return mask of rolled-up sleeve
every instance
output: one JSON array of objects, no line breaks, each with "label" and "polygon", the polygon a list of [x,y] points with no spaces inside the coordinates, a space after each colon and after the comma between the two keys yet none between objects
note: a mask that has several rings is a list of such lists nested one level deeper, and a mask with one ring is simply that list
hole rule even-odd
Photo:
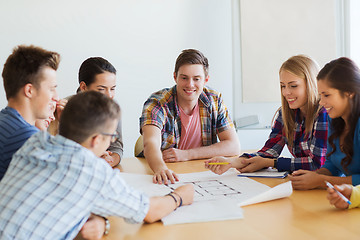
[{"label": "rolled-up sleeve", "polygon": [[95,214],[103,216],[116,216],[123,217],[127,222],[134,223],[138,223],[143,221],[149,209],[150,201],[149,197],[143,193],[129,186],[121,177],[118,170],[113,170],[108,168],[106,173],[107,178],[103,188],[101,192],[100,201],[97,201],[92,212]]}]

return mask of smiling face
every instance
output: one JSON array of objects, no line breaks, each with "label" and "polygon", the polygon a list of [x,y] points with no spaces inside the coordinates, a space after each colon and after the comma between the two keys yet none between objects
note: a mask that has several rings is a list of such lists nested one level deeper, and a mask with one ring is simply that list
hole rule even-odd
[{"label": "smiling face", "polygon": [[285,70],[284,70],[280,72],[280,77],[281,93],[284,98],[288,102],[290,109],[297,109],[299,108],[304,115],[306,112],[307,95],[306,88],[306,84],[305,79],[303,79]]},{"label": "smiling face", "polygon": [[56,120],[55,119],[54,115],[51,116],[47,119],[37,119],[35,122],[35,127],[36,127],[41,130],[44,131],[46,131],[52,121]]},{"label": "smiling face", "polygon": [[45,131],[46,131],[52,121],[56,120],[55,119],[54,113],[56,108],[56,104],[54,102],[52,110],[53,108],[53,110],[51,115],[46,119],[37,119],[35,122],[35,126],[39,129]]},{"label": "smiling face", "polygon": [[199,64],[187,64],[181,66],[178,71],[176,76],[174,72],[174,78],[177,85],[177,99],[180,106],[187,105],[193,105],[195,106],[198,100],[200,95],[202,92],[205,85],[208,81],[209,76],[205,76],[203,65]]},{"label": "smiling face", "polygon": [[331,118],[336,118],[340,117],[342,118],[346,121],[347,120],[350,113],[350,104],[349,102],[353,94],[349,93],[343,93],[336,89],[331,87],[326,80],[319,80],[318,83],[318,87],[319,93],[321,98],[320,103],[326,110],[328,114]]},{"label": "smiling face", "polygon": [[115,95],[116,81],[116,75],[113,73],[105,71],[104,73],[98,74],[95,77],[95,78],[94,82],[88,85],[88,86],[83,82],[80,83],[80,89],[83,91],[93,90],[104,94],[110,98],[113,99]]},{"label": "smiling face", "polygon": [[47,119],[53,114],[54,110],[54,106],[59,99],[56,89],[57,88],[56,75],[56,71],[49,67],[45,67],[40,71],[39,75],[42,80],[41,80],[38,88],[35,88],[34,95],[32,99],[32,106],[35,119]]}]

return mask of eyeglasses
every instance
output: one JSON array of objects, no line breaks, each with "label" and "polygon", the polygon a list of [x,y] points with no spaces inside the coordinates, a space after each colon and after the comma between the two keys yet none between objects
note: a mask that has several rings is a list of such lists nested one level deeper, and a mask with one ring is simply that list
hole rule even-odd
[{"label": "eyeglasses", "polygon": [[112,134],[106,133],[99,133],[102,135],[107,136],[111,136],[111,143],[117,142],[116,141],[119,137],[117,133]]}]

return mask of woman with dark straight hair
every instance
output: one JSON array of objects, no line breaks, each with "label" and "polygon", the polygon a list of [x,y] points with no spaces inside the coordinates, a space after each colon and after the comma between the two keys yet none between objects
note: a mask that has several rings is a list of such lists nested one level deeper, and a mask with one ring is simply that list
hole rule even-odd
[{"label": "woman with dark straight hair", "polygon": [[360,184],[360,71],[358,67],[352,60],[343,57],[332,61],[326,65],[318,74],[318,87],[321,98],[320,104],[324,106],[329,115],[328,144],[327,154],[325,163],[320,169],[315,172],[311,172],[303,170],[295,171],[290,178],[295,189],[311,189],[320,187],[325,188],[325,180],[334,184],[342,184],[344,183],[356,185]]},{"label": "woman with dark straight hair", "polygon": [[[105,59],[101,57],[90,57],[83,62],[80,67],[78,76],[79,86],[77,92],[88,91],[96,91],[104,94],[110,98],[113,99],[115,95],[116,81],[116,69],[110,62]],[[108,149],[101,157],[103,158],[113,167],[120,163],[123,152],[122,132],[121,125],[121,119],[119,122],[116,132],[117,138],[112,141]]]},{"label": "woman with dark straight hair", "polygon": [[[85,91],[96,91],[104,94],[110,98],[113,99],[115,95],[116,83],[116,69],[110,62],[105,59],[101,57],[90,57],[83,62],[80,67],[78,75],[79,87],[77,90],[77,93]],[[119,123],[116,132],[112,135],[114,136],[109,148],[101,157],[103,158],[113,167],[119,164],[121,160],[123,153],[122,129],[121,124],[121,119],[119,119]],[[56,135],[58,133],[59,121],[61,112],[62,111],[58,112],[58,108],[55,113],[56,117],[56,121],[51,122],[48,130],[52,135]],[[70,99],[72,96],[62,99],[61,104],[63,109],[66,104],[68,99]]]},{"label": "woman with dark straight hair", "polygon": [[[113,100],[116,84],[116,70],[114,66],[109,62],[105,59],[101,57],[92,57],[87,59],[81,64],[78,75],[79,87],[77,90],[77,92],[89,90],[93,90],[98,91],[104,93]],[[101,85],[103,79],[108,79],[108,83],[113,83],[108,86],[109,87]]]}]

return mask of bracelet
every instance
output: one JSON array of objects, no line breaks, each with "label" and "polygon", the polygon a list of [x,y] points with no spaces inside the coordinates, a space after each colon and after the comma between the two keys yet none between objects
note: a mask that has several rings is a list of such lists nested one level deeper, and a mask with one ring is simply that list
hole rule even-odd
[{"label": "bracelet", "polygon": [[274,167],[273,168],[277,169],[277,159],[275,159],[274,162]]},{"label": "bracelet", "polygon": [[175,210],[179,207],[177,205],[177,201],[176,197],[171,193],[175,193],[173,192],[169,193],[165,196],[170,196],[174,199],[176,206],[177,207],[173,210]]},{"label": "bracelet", "polygon": [[103,234],[103,235],[107,235],[109,233],[110,229],[110,223],[108,219],[104,217],[103,218],[105,221],[105,230]]},{"label": "bracelet", "polygon": [[178,207],[181,207],[183,203],[182,198],[178,193],[174,191],[175,192],[171,192],[177,195],[178,197],[179,195],[180,203]]}]

